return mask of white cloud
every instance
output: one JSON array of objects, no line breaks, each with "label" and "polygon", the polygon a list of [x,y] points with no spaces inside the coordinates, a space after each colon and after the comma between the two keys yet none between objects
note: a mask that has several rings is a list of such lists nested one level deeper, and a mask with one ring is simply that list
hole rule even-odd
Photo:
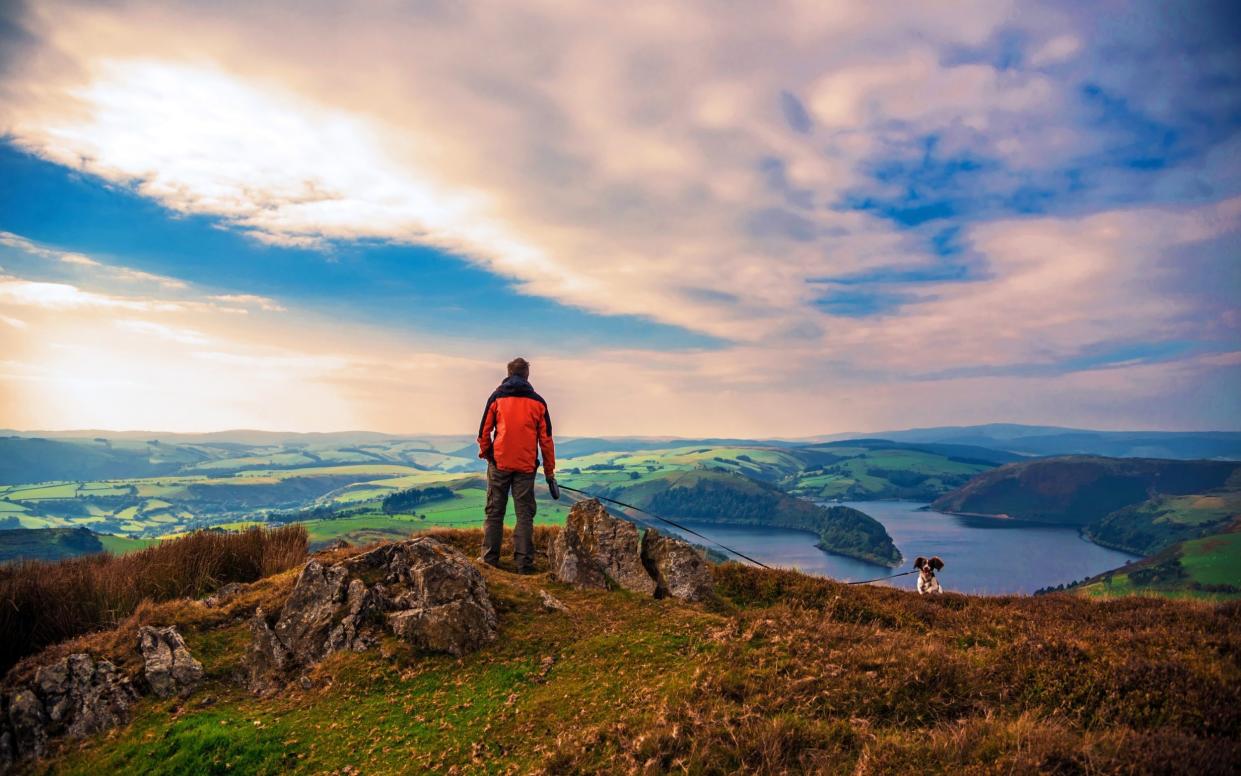
[{"label": "white cloud", "polygon": [[[270,243],[308,245],[319,239],[380,238],[439,246],[514,279],[522,290],[598,312],[636,314],[731,339],[753,341],[824,323],[805,278],[866,269],[911,251],[904,239],[879,219],[822,208],[859,180],[858,164],[878,147],[867,139],[874,119],[917,122],[929,127],[960,120],[985,130],[996,110],[1025,116],[1055,111],[1049,88],[1038,76],[1005,75],[984,66],[941,67],[932,47],[978,43],[1010,15],[1006,3],[970,2],[953,15],[901,6],[902,26],[892,25],[894,7],[825,9],[814,3],[791,3],[759,15],[705,5],[636,4],[617,14],[575,5],[518,12],[506,3],[478,6],[428,18],[392,7],[369,14],[289,15],[264,7],[249,8],[243,19],[218,7],[138,3],[116,14],[70,5],[45,12],[47,46],[79,66],[71,71],[34,62],[29,76],[43,85],[2,115],[16,142],[49,158],[125,183],[179,211],[220,215]],[[823,114],[824,132],[806,137],[785,125],[779,107],[783,90],[821,96],[825,89],[854,95],[841,115]],[[813,192],[818,209],[784,214],[784,193],[772,190],[758,166],[768,156],[784,160],[791,183]],[[876,39],[899,54],[894,64],[855,65],[874,56]],[[320,56],[324,26],[330,24],[337,47],[330,65]],[[876,98],[865,106],[857,102],[857,88],[869,85]],[[944,108],[930,110],[936,92]]]},{"label": "white cloud", "polygon": [[108,309],[174,311],[181,308],[177,303],[139,298],[114,296],[83,290],[71,284],[23,280],[19,278],[0,276],[0,304],[57,310],[93,307]]},{"label": "white cloud", "polygon": [[154,337],[158,339],[182,344],[193,345],[206,344],[210,339],[200,332],[191,329],[179,328],[151,321],[135,319],[124,319],[116,321],[116,327],[125,331]]},{"label": "white cloud", "polygon": [[[906,180],[876,181],[876,162],[919,155],[930,136],[949,152],[987,156],[1016,181],[1105,144],[1107,130],[1083,125],[1069,108],[1081,83],[1058,75],[1086,51],[1083,34],[1052,8],[980,0],[955,4],[777,2],[761,5],[631,3],[615,6],[485,3],[448,7],[381,4],[348,14],[322,6],[170,2],[39,3],[29,21],[40,48],[14,66],[0,86],[0,130],[31,152],[135,190],[181,213],[215,215],[269,244],[306,246],[363,238],[434,245],[511,279],[522,291],[600,313],[640,315],[733,341],[725,350],[692,353],[602,352],[582,361],[548,363],[548,376],[574,390],[568,413],[583,431],[659,433],[659,423],[702,434],[741,414],[733,433],[791,433],[925,421],[1011,416],[1025,408],[1055,409],[1049,396],[1059,389],[1083,402],[1098,387],[1142,397],[1170,395],[1172,367],[1146,364],[1039,378],[1002,376],[1136,341],[1156,342],[1191,334],[1196,298],[1179,290],[1176,250],[1237,229],[1236,203],[1188,208],[1128,206],[1094,214],[970,223],[959,235],[975,270],[969,282],[877,283],[867,289],[898,292],[903,303],[865,318],[834,315],[815,302],[835,285],[807,280],[935,267],[923,237],[872,215],[833,207],[854,190],[901,194]],[[281,302],[241,292],[196,299],[177,281],[117,268],[115,278],[159,284],[157,296],[180,291],[156,325],[210,337],[212,350],[176,357],[188,373],[282,385],[279,364],[314,382],[334,409],[312,423],[364,419],[374,427],[430,428],[470,415],[449,396],[434,398],[437,415],[384,417],[400,400],[387,376],[404,351],[348,342],[329,347],[284,341],[273,353],[267,334],[245,324],[247,310],[283,311]],[[153,312],[145,298],[77,285],[2,278],[0,303],[42,309]],[[947,53],[988,47],[1013,30],[1030,39],[1025,65],[1006,69]],[[422,360],[446,359],[442,391],[467,393],[489,365],[418,345]],[[597,387],[626,374],[621,394],[660,408],[643,428]],[[0,242],[91,270],[93,265],[11,234]],[[806,125],[790,127],[780,106],[785,92],[801,100]],[[259,411],[238,392],[208,402]],[[986,368],[1001,376],[948,379],[945,374]],[[300,404],[282,422],[314,414]],[[1118,398],[1115,413],[1142,414]],[[1125,387],[1119,371],[1148,381]]]},{"label": "white cloud", "polygon": [[211,296],[211,300],[256,308],[269,312],[283,312],[287,309],[271,298],[251,294],[228,294]]},{"label": "white cloud", "polygon": [[40,245],[20,235],[5,231],[0,231],[0,245],[8,246],[38,257],[56,260],[69,264],[84,266],[98,266],[98,262],[80,253],[61,251]]},{"label": "white cloud", "polygon": [[111,269],[115,276],[124,280],[146,283],[153,283],[171,289],[180,289],[188,287],[186,283],[174,278],[124,267],[116,267]]},{"label": "white cloud", "polygon": [[1080,39],[1076,36],[1071,34],[1063,34],[1046,41],[1029,55],[1029,63],[1035,67],[1044,67],[1061,63],[1071,58],[1081,50],[1082,46]]},{"label": "white cloud", "polygon": [[157,284],[166,288],[174,289],[185,288],[187,284],[177,279],[122,266],[106,265],[90,257],[78,252],[60,250],[31,240],[15,233],[0,231],[0,244],[16,249],[29,255],[57,261],[99,273],[106,273],[118,279],[135,282]]}]

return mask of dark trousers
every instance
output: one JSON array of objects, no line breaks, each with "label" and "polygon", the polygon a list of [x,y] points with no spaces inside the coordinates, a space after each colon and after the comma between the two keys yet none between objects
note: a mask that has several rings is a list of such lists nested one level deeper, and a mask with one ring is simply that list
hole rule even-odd
[{"label": "dark trousers", "polygon": [[488,468],[488,482],[482,551],[482,560],[491,565],[499,565],[504,521],[510,489],[515,503],[516,521],[514,533],[514,559],[519,570],[532,569],[534,560],[533,533],[533,522],[536,512],[536,504],[534,492],[535,474],[502,470],[489,463]]}]

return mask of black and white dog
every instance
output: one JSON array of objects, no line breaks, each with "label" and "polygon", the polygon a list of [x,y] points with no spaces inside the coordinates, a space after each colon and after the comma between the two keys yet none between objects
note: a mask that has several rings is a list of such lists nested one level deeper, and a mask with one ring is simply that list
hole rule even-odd
[{"label": "black and white dog", "polygon": [[920,572],[917,578],[917,589],[919,594],[938,593],[943,592],[935,572],[943,568],[944,564],[940,558],[935,556],[928,559],[920,556],[915,559],[914,567]]}]

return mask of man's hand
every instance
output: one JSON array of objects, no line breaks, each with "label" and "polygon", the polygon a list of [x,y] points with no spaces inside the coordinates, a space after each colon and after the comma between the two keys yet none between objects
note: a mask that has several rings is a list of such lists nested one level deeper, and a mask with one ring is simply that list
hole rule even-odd
[{"label": "man's hand", "polygon": [[550,494],[554,500],[560,500],[560,490],[554,476],[545,474],[545,478]]}]

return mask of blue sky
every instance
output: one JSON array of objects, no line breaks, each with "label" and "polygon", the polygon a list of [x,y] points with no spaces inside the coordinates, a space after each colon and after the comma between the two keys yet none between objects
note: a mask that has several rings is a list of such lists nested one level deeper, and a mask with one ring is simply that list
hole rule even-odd
[{"label": "blue sky", "polygon": [[586,347],[624,345],[669,349],[713,346],[714,338],[635,316],[597,316],[549,299],[518,294],[506,279],[471,265],[460,257],[432,247],[396,244],[384,240],[340,241],[309,248],[268,245],[247,237],[214,217],[176,214],[120,185],[114,185],[43,160],[7,143],[0,145],[0,230],[157,274],[169,275],[225,293],[257,294],[366,322],[420,331],[442,337],[485,338],[503,335],[519,350],[535,347],[553,337],[563,346],[578,350]]},{"label": "blue sky", "polygon": [[1136,3],[1103,10],[1066,3],[965,3],[951,11],[901,3],[832,8],[792,1],[776,5],[634,4],[623,9],[478,3],[447,9],[380,7],[365,15],[316,6],[120,2],[102,9],[75,2],[6,5],[0,32],[0,242],[0,426],[355,428],[444,432],[467,426],[503,360],[524,353],[574,433],[798,435],[910,425],[1010,421],[1121,428],[1240,428],[1238,231],[1241,226],[1240,15],[1228,3]]}]

